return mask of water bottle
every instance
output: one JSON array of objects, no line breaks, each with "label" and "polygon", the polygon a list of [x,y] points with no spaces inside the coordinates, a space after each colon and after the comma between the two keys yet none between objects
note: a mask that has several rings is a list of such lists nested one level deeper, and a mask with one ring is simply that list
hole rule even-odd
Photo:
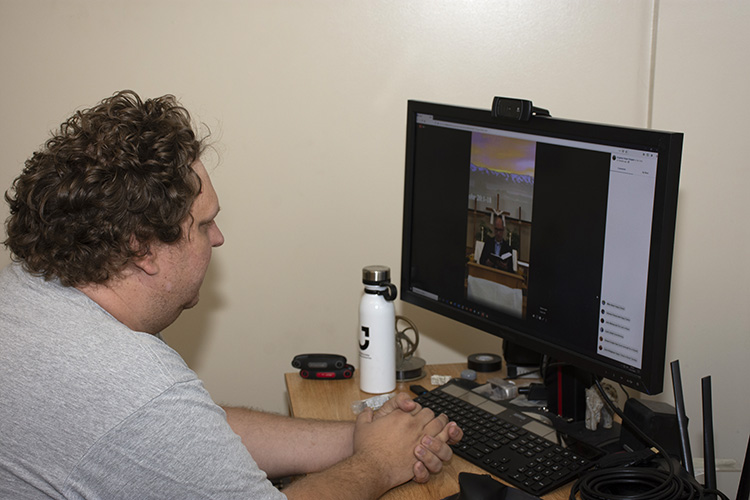
[{"label": "water bottle", "polygon": [[393,302],[397,294],[397,289],[390,281],[390,269],[385,266],[368,266],[363,268],[362,279],[365,286],[359,309],[360,389],[366,393],[379,394],[392,392],[396,386],[396,356],[395,311]]}]

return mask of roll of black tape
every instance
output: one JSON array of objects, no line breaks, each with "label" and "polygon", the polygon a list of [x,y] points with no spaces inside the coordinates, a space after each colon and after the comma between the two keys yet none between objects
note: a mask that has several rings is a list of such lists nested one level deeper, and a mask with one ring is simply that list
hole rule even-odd
[{"label": "roll of black tape", "polygon": [[480,372],[492,372],[500,370],[502,367],[502,358],[498,355],[487,353],[479,353],[477,354],[473,354],[468,357],[468,368]]}]

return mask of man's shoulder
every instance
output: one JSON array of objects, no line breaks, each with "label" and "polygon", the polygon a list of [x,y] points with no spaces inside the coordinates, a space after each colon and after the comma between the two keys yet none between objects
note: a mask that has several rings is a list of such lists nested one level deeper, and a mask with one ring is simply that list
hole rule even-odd
[{"label": "man's shoulder", "polygon": [[[170,394],[182,399],[188,389],[208,401],[200,382],[178,354],[155,336],[130,330],[78,291],[30,275],[13,266],[3,271],[0,280],[0,376],[4,387],[0,394],[0,441],[5,436],[14,436],[7,442],[5,456],[0,453],[0,461],[23,457],[35,456],[35,466],[61,481],[96,442],[153,403]],[[40,456],[36,454],[42,444],[45,450]],[[11,299],[3,295],[3,291],[12,292]]]},{"label": "man's shoulder", "polygon": [[70,401],[80,401],[81,405],[90,404],[118,407],[141,404],[141,400],[152,398],[174,384],[197,378],[178,354],[157,337],[146,333],[134,332],[118,321],[78,290],[32,276],[13,265],[5,270],[0,278],[0,289],[14,292],[0,299],[0,361],[7,369],[7,382],[20,391],[30,390],[29,395],[44,392],[68,395]]}]

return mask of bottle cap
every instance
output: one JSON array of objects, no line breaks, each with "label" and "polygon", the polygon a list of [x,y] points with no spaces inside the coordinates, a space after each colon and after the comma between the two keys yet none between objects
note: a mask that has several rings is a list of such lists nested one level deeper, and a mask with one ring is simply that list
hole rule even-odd
[{"label": "bottle cap", "polygon": [[362,279],[364,284],[369,285],[384,285],[390,283],[390,267],[379,265],[373,265],[362,268]]}]

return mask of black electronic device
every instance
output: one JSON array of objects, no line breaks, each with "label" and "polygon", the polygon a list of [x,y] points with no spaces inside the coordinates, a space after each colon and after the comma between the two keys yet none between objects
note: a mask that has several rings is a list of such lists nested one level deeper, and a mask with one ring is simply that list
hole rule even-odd
[{"label": "black electronic device", "polygon": [[341,370],[347,365],[347,361],[344,356],[335,354],[316,354],[301,354],[294,357],[291,363],[293,367],[301,370],[316,371]]},{"label": "black electronic device", "polygon": [[442,500],[538,500],[538,497],[510,487],[495,480],[490,475],[475,474],[462,471],[459,475],[459,485],[460,491],[456,494],[448,497]]},{"label": "black electronic device", "polygon": [[503,357],[507,365],[515,365],[533,367],[538,370],[542,363],[543,357],[537,352],[514,343],[504,340],[503,343]]},{"label": "black electronic device", "polygon": [[[627,419],[650,438],[655,441],[672,457],[681,458],[680,433],[675,408],[667,403],[645,399],[630,398],[624,405],[624,413]],[[653,446],[650,442],[643,442],[635,432],[631,431],[630,426],[622,426],[620,437],[620,444],[622,448],[631,451],[636,451]]]},{"label": "black electronic device", "polygon": [[558,365],[547,369],[544,374],[544,381],[548,391],[548,408],[554,413],[574,421],[584,421],[586,410],[586,397],[585,390],[593,385],[595,379],[591,372],[581,369],[569,364],[556,364]]},{"label": "black electronic device", "polygon": [[676,409],[676,415],[680,437],[680,455],[683,467],[691,477],[695,477],[692,452],[690,444],[688,428],[689,420],[686,413],[683,388],[681,378],[679,360],[675,360],[670,363],[672,378],[673,391]]},{"label": "black electronic device", "polygon": [[703,426],[704,458],[704,487],[711,492],[706,496],[707,500],[712,500],[716,499],[716,494],[712,493],[717,489],[717,484],[714,443],[714,436],[711,383],[711,376],[701,378],[702,394]]},{"label": "black electronic device", "polygon": [[347,364],[340,369],[309,370],[305,369],[300,370],[300,376],[305,379],[318,380],[350,379],[353,376],[355,369],[351,364]]},{"label": "black electronic device", "polygon": [[[497,119],[492,111],[409,100],[407,111],[403,234],[401,272],[401,299],[536,351],[557,362],[564,362],[651,395],[663,391],[667,322],[678,189],[683,134],[534,116],[527,121]],[[500,270],[486,265],[498,263],[482,256],[500,252],[514,255]]]},{"label": "black electronic device", "polygon": [[493,117],[507,119],[523,121],[527,121],[533,116],[550,116],[549,111],[543,108],[534,107],[531,101],[522,99],[495,96],[493,100],[492,109],[492,113]]},{"label": "black electronic device", "polygon": [[422,386],[417,384],[413,384],[415,385],[410,385],[410,389],[415,395],[419,396],[423,394],[424,393],[428,392],[428,390]]},{"label": "black electronic device", "polygon": [[750,500],[750,438],[749,438],[740,478],[736,500]]},{"label": "black electronic device", "polygon": [[424,407],[429,408],[437,414],[444,413],[464,430],[464,438],[457,444],[452,446],[455,454],[531,495],[543,495],[575,479],[593,465],[592,459],[601,456],[601,451],[582,447],[580,451],[562,446],[556,442],[556,426],[546,424],[536,418],[539,414],[528,408],[520,408],[506,402],[492,400],[469,389],[458,378],[433,390],[421,393],[415,400]]}]

